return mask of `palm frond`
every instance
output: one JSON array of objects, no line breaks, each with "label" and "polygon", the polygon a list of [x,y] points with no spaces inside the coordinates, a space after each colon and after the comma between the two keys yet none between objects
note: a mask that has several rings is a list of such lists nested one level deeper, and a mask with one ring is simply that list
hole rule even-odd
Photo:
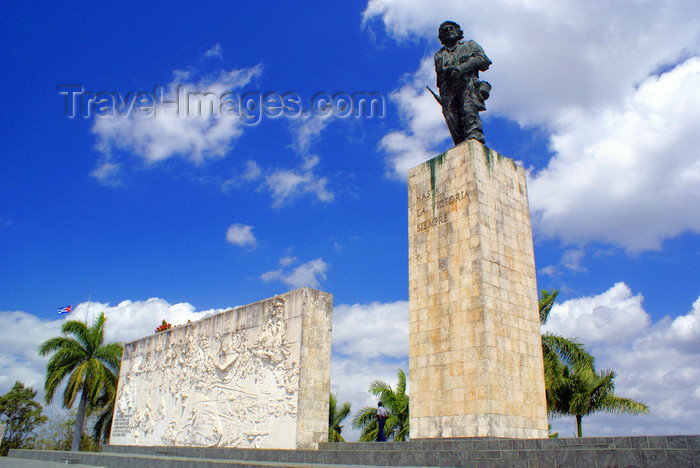
[{"label": "palm frond", "polygon": [[[90,336],[92,344],[97,344],[101,345],[104,341],[104,326],[106,319],[104,313],[100,313],[95,322],[90,329]],[[94,347],[97,349],[98,346]]]},{"label": "palm frond", "polygon": [[88,328],[84,322],[74,320],[63,322],[61,331],[65,335],[73,335],[82,346],[87,350],[87,346],[90,341],[90,332]]},{"label": "palm frond", "polygon": [[339,432],[332,428],[329,428],[328,437],[328,441],[331,442],[345,442],[345,440]]},{"label": "palm frond", "polygon": [[384,382],[384,381],[376,380],[372,382],[371,381],[369,389],[372,394],[376,396],[380,396],[388,390],[391,391],[391,386]]},{"label": "palm frond", "polygon": [[565,338],[561,336],[548,332],[542,333],[542,340],[543,352],[546,347],[549,352],[556,353],[562,359],[564,363],[568,364],[577,369],[593,368],[594,364],[594,358],[587,351],[584,345],[572,339]]},{"label": "palm frond", "polygon": [[361,428],[376,421],[377,408],[371,407],[364,407],[356,414],[352,421],[353,427],[357,429]]},{"label": "palm frond", "polygon": [[547,291],[542,289],[539,301],[539,308],[540,324],[545,325],[548,319],[549,314],[559,293],[558,290]]},{"label": "palm frond", "polygon": [[40,345],[39,350],[40,355],[45,356],[53,352],[60,350],[69,349],[73,349],[77,352],[86,352],[82,346],[79,342],[74,339],[69,337],[60,336],[49,339]]},{"label": "palm frond", "polygon": [[352,424],[355,429],[362,429],[359,441],[372,441],[376,440],[378,432],[378,424],[376,418],[377,409],[373,407],[363,407],[360,411],[353,419]]},{"label": "palm frond", "polygon": [[344,403],[342,408],[337,412],[336,417],[336,422],[338,423],[343,421],[349,414],[351,410],[351,404],[349,403]]},{"label": "palm frond", "polygon": [[56,390],[58,386],[71,371],[73,366],[64,366],[55,368],[52,372],[47,373],[47,377],[45,383],[45,399],[47,403],[51,403]]},{"label": "palm frond", "polygon": [[64,395],[63,404],[65,408],[71,408],[83,388],[88,366],[87,362],[83,362],[74,368],[70,375],[64,391]]},{"label": "palm frond", "polygon": [[349,415],[351,408],[350,403],[345,402],[339,410],[337,406],[336,396],[331,391],[329,394],[329,415],[328,438],[329,442],[344,442],[344,439],[341,434],[343,426],[342,423],[345,418]]},{"label": "palm frond", "polygon": [[405,395],[406,393],[406,377],[405,372],[401,369],[399,369],[398,378],[398,382],[396,392],[399,395]]},{"label": "palm frond", "polygon": [[613,395],[605,399],[602,403],[601,407],[603,411],[614,414],[629,414],[633,415],[640,414],[648,414],[650,410],[648,406],[642,402],[639,402],[632,399],[618,397]]}]

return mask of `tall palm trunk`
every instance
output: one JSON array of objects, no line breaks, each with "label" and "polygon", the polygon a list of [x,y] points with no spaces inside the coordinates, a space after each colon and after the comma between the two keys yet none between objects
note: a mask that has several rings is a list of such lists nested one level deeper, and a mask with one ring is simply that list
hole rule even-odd
[{"label": "tall palm trunk", "polygon": [[84,418],[86,410],[87,396],[87,388],[84,386],[82,390],[81,399],[78,408],[76,420],[71,449],[71,451],[79,451],[80,442],[82,433]]},{"label": "tall palm trunk", "polygon": [[578,437],[581,438],[582,438],[582,415],[576,415],[577,431]]}]

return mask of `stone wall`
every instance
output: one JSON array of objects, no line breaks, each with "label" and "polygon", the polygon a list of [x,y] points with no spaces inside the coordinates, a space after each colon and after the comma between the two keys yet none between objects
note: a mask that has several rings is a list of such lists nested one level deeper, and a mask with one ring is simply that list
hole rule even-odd
[{"label": "stone wall", "polygon": [[411,438],[480,437],[502,437],[531,438],[546,437],[547,423],[535,269],[525,174],[522,168],[476,141],[470,140],[410,170],[408,178],[409,215],[409,365]]},{"label": "stone wall", "polygon": [[303,288],[279,296],[236,308],[126,344],[121,366],[119,385],[110,442],[114,445],[279,448],[314,448],[317,443],[327,439],[328,401],[330,378],[332,295],[308,288]]},{"label": "stone wall", "polygon": [[18,459],[39,460],[115,468],[149,468],[166,466],[172,468],[268,468],[272,466],[317,466],[346,468],[350,465],[374,467],[381,466],[499,468],[587,467],[626,468],[630,467],[677,468],[691,468],[700,466],[700,435],[675,435],[671,436],[599,437],[552,439],[496,439],[492,438],[412,440],[405,442],[320,443],[318,450],[289,450],[226,448],[103,446],[103,452],[69,452],[11,449],[8,458],[0,457],[0,467],[40,466],[38,463],[18,463]]}]

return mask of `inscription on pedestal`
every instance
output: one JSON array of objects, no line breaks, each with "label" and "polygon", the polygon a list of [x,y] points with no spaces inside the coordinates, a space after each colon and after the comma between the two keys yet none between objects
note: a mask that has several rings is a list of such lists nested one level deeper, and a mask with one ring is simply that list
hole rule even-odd
[{"label": "inscription on pedestal", "polygon": [[467,195],[464,191],[449,195],[445,195],[439,188],[434,188],[416,196],[416,200],[415,207],[418,220],[416,227],[417,232],[425,231],[448,222],[448,215],[447,210],[451,208],[456,204],[466,199]]}]

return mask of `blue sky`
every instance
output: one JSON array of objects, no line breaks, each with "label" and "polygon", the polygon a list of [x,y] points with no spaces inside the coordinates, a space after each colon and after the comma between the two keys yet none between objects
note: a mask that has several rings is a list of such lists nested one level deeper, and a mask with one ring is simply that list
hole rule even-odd
[{"label": "blue sky", "polygon": [[[589,434],[692,433],[700,413],[700,153],[700,4],[694,1],[614,2],[602,16],[598,7],[579,0],[512,5],[504,1],[483,3],[375,0],[363,2],[256,3],[69,3],[40,7],[8,1],[2,18],[4,114],[0,128],[0,312],[3,316],[0,392],[5,393],[17,379],[41,388],[45,361],[34,355],[37,345],[61,327],[56,308],[73,304],[72,318],[84,318],[89,297],[91,313],[106,311],[113,339],[131,340],[149,333],[164,318],[177,323],[307,285],[335,294],[332,385],[342,401],[351,401],[355,410],[374,402],[365,392],[370,381],[379,378],[394,384],[398,367],[407,370],[407,246],[406,169],[453,146],[438,107],[424,86],[435,84],[432,55],[438,48],[437,25],[450,18],[482,45],[494,65],[481,76],[494,86],[483,117],[487,146],[520,162],[527,169],[539,288],[562,290],[549,328],[583,340],[597,356],[599,366],[616,368],[618,393],[648,402],[653,414],[635,418],[595,416],[583,425]],[[128,100],[130,93],[169,93],[178,87],[253,97],[268,93],[295,95],[306,109],[314,96],[376,93],[384,102],[382,116],[319,115],[266,117],[253,126],[231,116],[181,117],[166,109],[160,116],[66,116],[66,84]],[[569,421],[557,420],[564,436],[574,431]]]}]

